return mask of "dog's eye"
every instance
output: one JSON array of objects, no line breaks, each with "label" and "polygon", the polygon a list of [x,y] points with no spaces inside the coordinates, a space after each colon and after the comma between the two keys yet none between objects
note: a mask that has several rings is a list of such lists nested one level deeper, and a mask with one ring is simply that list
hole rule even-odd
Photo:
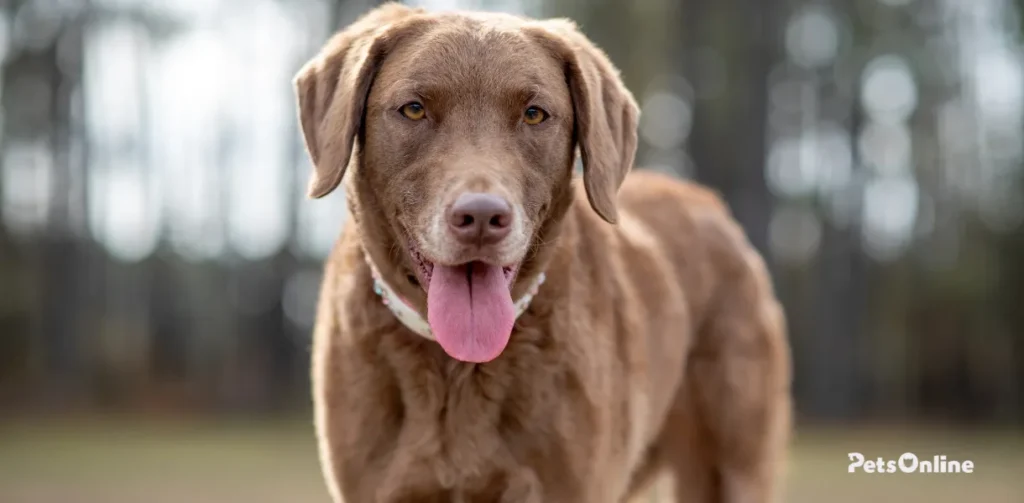
[{"label": "dog's eye", "polygon": [[536,107],[529,107],[524,113],[524,122],[529,125],[536,125],[541,123],[547,119],[548,115],[543,109]]},{"label": "dog's eye", "polygon": [[412,102],[402,106],[399,110],[406,118],[416,121],[423,119],[425,116],[425,110],[422,104],[416,102]]}]

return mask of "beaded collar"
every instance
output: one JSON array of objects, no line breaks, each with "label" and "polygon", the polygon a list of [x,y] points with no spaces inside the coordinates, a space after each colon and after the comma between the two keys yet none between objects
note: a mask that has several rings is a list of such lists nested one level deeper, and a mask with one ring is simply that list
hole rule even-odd
[{"label": "beaded collar", "polygon": [[[436,340],[427,321],[420,315],[410,303],[395,292],[383,279],[379,271],[369,258],[367,253],[367,262],[370,267],[373,280],[373,290],[381,299],[382,303],[392,312],[399,321],[412,331],[429,340]],[[545,281],[545,275],[542,271],[532,282],[526,293],[514,303],[517,319],[524,313],[537,293],[539,288]]]}]

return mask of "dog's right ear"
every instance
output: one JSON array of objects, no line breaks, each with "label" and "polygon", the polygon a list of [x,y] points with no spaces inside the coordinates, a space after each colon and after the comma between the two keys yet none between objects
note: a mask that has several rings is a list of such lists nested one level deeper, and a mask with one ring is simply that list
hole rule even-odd
[{"label": "dog's right ear", "polygon": [[397,3],[387,3],[373,10],[331,38],[316,56],[300,69],[293,81],[298,104],[298,115],[307,150],[314,167],[308,190],[309,197],[319,198],[329,194],[340,184],[350,160],[356,136],[360,129],[371,84],[384,58],[398,37],[401,21],[424,11],[407,7]]},{"label": "dog's right ear", "polygon": [[639,110],[634,98],[624,84],[617,70],[606,54],[588,39],[572,22],[565,19],[549,19],[535,24],[525,30],[559,58],[565,66],[566,80],[573,103],[576,141],[581,154],[584,183],[588,199],[593,209],[607,222],[614,223],[618,221],[617,193],[628,172],[632,169],[637,148]]}]

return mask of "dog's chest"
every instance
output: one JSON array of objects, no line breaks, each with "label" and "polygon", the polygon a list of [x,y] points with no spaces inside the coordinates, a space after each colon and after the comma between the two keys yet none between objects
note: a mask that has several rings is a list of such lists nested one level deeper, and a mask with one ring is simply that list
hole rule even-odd
[{"label": "dog's chest", "polygon": [[570,398],[566,399],[567,378],[563,369],[531,365],[521,360],[516,347],[512,346],[509,353],[488,365],[466,365],[440,359],[428,360],[424,367],[403,377],[399,375],[396,383],[400,388],[403,419],[396,432],[397,440],[392,449],[382,486],[388,494],[377,494],[381,502],[429,501],[530,503],[545,501],[551,495],[542,495],[541,487],[551,487],[546,479],[561,478],[562,487],[570,486],[577,469],[569,460],[582,458],[570,452],[573,439],[567,437],[588,429],[587,424],[574,425],[566,418],[581,416]]}]

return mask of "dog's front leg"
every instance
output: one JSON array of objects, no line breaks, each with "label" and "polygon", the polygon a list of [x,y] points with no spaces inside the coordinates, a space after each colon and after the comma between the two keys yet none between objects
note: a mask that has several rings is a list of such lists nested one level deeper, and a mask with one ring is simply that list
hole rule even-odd
[{"label": "dog's front leg", "polygon": [[716,306],[703,326],[689,360],[687,378],[695,409],[693,418],[707,435],[706,446],[711,472],[717,477],[717,484],[713,484],[711,500],[726,503],[767,503],[777,500],[791,422],[790,360],[784,315],[773,293],[762,259],[751,249],[741,249],[736,255],[735,270],[738,274],[721,287]]}]

